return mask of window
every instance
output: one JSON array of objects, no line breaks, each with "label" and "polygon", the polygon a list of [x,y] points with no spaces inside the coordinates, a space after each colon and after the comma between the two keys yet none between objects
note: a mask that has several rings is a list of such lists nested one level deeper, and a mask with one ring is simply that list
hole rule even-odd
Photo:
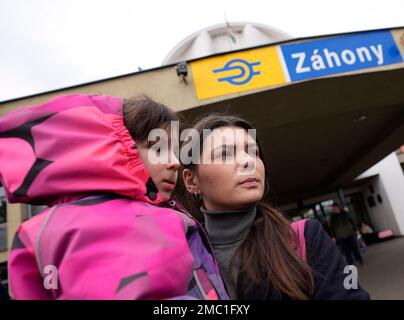
[{"label": "window", "polygon": [[332,199],[328,200],[321,202],[322,208],[323,206],[325,216],[328,217],[332,214],[332,204],[335,202],[333,201],[335,200]]},{"label": "window", "polygon": [[303,212],[304,219],[305,218],[314,218],[315,216],[314,211],[311,209],[309,209]]},{"label": "window", "polygon": [[349,211],[356,222],[364,222],[367,224],[371,224],[370,218],[368,214],[368,211],[366,205],[364,196],[362,192],[355,192],[355,193],[347,195],[346,197],[349,210]]},{"label": "window", "polygon": [[373,196],[369,196],[368,198],[367,196],[367,200],[369,207],[375,207],[376,205],[376,203]]},{"label": "window", "polygon": [[47,206],[38,206],[28,205],[27,208],[27,218],[29,219],[38,214],[42,212],[48,208]]},{"label": "window", "polygon": [[0,224],[6,223],[7,221],[7,208],[6,201],[5,197],[1,197],[0,195]]},{"label": "window", "polygon": [[7,206],[6,199],[4,196],[0,196],[0,252],[2,251],[6,251],[7,249]]}]

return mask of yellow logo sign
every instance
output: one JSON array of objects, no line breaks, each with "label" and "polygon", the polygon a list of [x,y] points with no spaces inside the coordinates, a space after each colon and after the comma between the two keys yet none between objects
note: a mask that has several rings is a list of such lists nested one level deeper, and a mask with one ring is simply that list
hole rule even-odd
[{"label": "yellow logo sign", "polygon": [[282,84],[286,82],[276,47],[268,47],[266,48],[256,49],[248,51],[232,53],[216,57],[196,61],[191,63],[191,69],[195,85],[197,96],[200,100],[223,95],[257,89],[268,87],[275,85]]}]

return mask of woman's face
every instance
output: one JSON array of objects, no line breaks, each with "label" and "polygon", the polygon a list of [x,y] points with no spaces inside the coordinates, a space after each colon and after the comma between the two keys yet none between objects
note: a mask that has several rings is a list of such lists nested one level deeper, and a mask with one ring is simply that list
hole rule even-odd
[{"label": "woman's face", "polygon": [[175,188],[178,176],[178,171],[180,164],[178,159],[174,152],[175,148],[174,143],[172,143],[170,133],[170,128],[164,129],[167,133],[166,137],[161,137],[159,141],[159,147],[155,144],[145,141],[140,142],[138,146],[140,157],[144,165],[163,199],[164,200],[170,199],[171,195]]},{"label": "woman's face", "polygon": [[[188,190],[194,194],[195,192],[201,195],[205,208],[209,210],[233,210],[246,208],[255,204],[262,199],[264,193],[265,183],[265,168],[263,163],[259,156],[259,150],[255,140],[243,129],[231,126],[214,129],[208,137],[204,140],[200,162],[193,171],[185,168],[183,177]],[[206,159],[210,159],[212,163],[206,163]]]}]

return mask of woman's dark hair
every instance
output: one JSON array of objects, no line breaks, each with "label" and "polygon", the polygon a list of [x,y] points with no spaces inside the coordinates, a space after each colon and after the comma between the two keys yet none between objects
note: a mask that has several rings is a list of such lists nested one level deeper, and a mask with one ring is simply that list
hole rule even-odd
[{"label": "woman's dark hair", "polygon": [[147,139],[151,130],[168,126],[173,121],[178,121],[179,118],[175,112],[171,110],[166,106],[160,103],[154,101],[145,95],[140,95],[124,100],[123,111],[124,124],[135,141],[143,141]]},{"label": "woman's dark hair", "polygon": [[[292,230],[289,222],[282,213],[261,200],[257,205],[257,214],[254,222],[246,238],[235,252],[230,265],[234,265],[236,257],[240,262],[240,270],[232,270],[233,274],[240,272],[240,276],[236,278],[239,294],[244,294],[257,285],[267,284],[276,294],[293,299],[307,299],[314,293],[314,282],[311,268],[296,254],[296,247],[298,243],[296,235]],[[202,118],[194,124],[193,128],[199,132],[200,149],[202,153],[203,137],[203,130],[229,126],[239,127],[246,130],[254,129],[251,124],[240,117],[220,114],[211,114]],[[268,172],[261,145],[258,153],[265,166],[265,190],[263,199],[267,196],[269,189]],[[192,197],[193,207],[202,206],[202,201]],[[192,164],[183,167],[194,170],[196,165]],[[257,144],[260,145],[257,137]]]}]

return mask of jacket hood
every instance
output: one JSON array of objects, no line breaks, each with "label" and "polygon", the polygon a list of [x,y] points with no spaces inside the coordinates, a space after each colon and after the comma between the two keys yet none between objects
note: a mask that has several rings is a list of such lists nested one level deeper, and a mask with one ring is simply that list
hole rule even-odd
[{"label": "jacket hood", "polygon": [[9,202],[19,202],[40,205],[53,205],[58,203],[67,202],[95,193],[113,193],[154,204],[160,203],[162,199],[141,160],[135,142],[124,124],[123,115],[123,99],[109,96],[75,94],[59,96],[43,104],[24,107],[13,111],[0,118],[0,180],[4,187]]}]

